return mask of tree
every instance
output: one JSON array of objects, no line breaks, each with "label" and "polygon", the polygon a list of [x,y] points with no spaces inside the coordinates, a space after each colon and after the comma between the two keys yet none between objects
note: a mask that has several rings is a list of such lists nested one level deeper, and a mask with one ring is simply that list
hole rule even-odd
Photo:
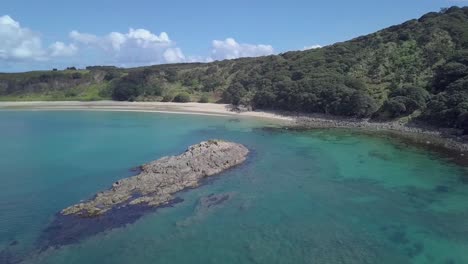
[{"label": "tree", "polygon": [[208,103],[209,101],[209,96],[206,94],[204,94],[200,97],[199,102],[200,103]]},{"label": "tree", "polygon": [[385,113],[385,115],[387,115],[392,118],[394,118],[402,116],[407,114],[408,112],[406,105],[408,104],[408,98],[403,96],[396,96],[386,101],[382,108]]},{"label": "tree", "polygon": [[174,98],[174,96],[170,94],[166,94],[166,96],[165,94],[162,100],[162,102],[172,102]]},{"label": "tree", "polygon": [[352,77],[347,77],[344,83],[347,87],[362,91],[366,91],[367,88],[365,82],[359,79]]},{"label": "tree", "polygon": [[77,72],[76,72],[72,74],[72,79],[80,79],[82,77],[81,73]]},{"label": "tree", "polygon": [[223,102],[235,105],[239,104],[242,98],[246,93],[247,92],[243,85],[239,82],[236,82],[232,84],[223,92]]},{"label": "tree", "polygon": [[424,89],[419,87],[409,86],[404,87],[395,89],[389,96],[388,100],[385,102],[380,111],[380,116],[383,117],[387,116],[388,117],[395,118],[412,114],[414,111],[419,110],[423,111],[426,107],[427,102],[430,98],[430,94]]},{"label": "tree", "polygon": [[141,83],[139,78],[135,78],[135,74],[128,74],[130,75],[124,77],[114,84],[111,95],[114,100],[123,101],[134,101],[142,92]]},{"label": "tree", "polygon": [[276,96],[272,91],[266,90],[262,90],[258,92],[254,95],[253,102],[255,108],[259,108],[270,109],[275,108]]},{"label": "tree", "polygon": [[190,102],[191,100],[191,99],[190,95],[186,92],[182,92],[178,94],[174,97],[173,101],[175,102],[179,102],[183,103]]},{"label": "tree", "polygon": [[305,75],[304,72],[300,71],[296,71],[292,73],[291,79],[294,81],[300,80],[304,78]]},{"label": "tree", "polygon": [[106,81],[110,81],[119,77],[120,77],[120,73],[114,70],[111,70],[107,72],[106,73],[104,77],[104,78]]},{"label": "tree", "polygon": [[419,87],[411,86],[404,86],[406,87],[399,88],[395,90],[390,94],[390,98],[395,97],[401,96],[406,97],[409,99],[409,103],[409,107],[408,111],[414,111],[418,109],[424,109],[428,100],[429,100],[430,96],[430,94],[424,89]]},{"label": "tree", "polygon": [[437,93],[438,92],[444,91],[447,86],[453,82],[459,79],[468,75],[468,67],[462,63],[456,62],[448,62],[442,66],[437,69],[434,79],[433,83],[433,87]]},{"label": "tree", "polygon": [[372,115],[377,109],[378,108],[376,103],[375,100],[368,95],[361,91],[355,91],[351,96],[349,100],[348,106],[349,110],[347,115],[359,117],[368,117]]}]

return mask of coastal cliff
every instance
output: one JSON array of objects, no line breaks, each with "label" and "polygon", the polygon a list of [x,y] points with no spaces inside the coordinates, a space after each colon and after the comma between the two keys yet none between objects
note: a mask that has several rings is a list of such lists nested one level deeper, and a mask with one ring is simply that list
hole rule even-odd
[{"label": "coastal cliff", "polygon": [[128,206],[140,205],[159,206],[167,204],[174,199],[172,195],[177,192],[189,188],[193,188],[199,185],[199,181],[206,177],[214,175],[244,162],[249,152],[247,148],[240,144],[218,140],[209,140],[189,147],[185,152],[177,156],[164,157],[160,159],[141,166],[141,173],[135,176],[123,179],[114,183],[110,189],[99,193],[91,200],[68,207],[60,212],[64,215],[75,215],[83,217],[92,217],[101,215],[112,209],[116,209]]}]

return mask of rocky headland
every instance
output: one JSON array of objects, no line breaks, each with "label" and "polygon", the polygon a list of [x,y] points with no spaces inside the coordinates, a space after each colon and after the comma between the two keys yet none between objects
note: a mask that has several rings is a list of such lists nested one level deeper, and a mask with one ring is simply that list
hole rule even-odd
[{"label": "rocky headland", "polygon": [[322,114],[297,114],[287,112],[277,113],[290,117],[294,120],[290,124],[285,126],[289,129],[320,129],[337,128],[358,130],[363,132],[380,133],[387,133],[394,136],[409,140],[419,145],[423,145],[434,148],[442,148],[455,153],[452,154],[467,156],[464,154],[468,153],[468,136],[464,135],[463,131],[459,129],[447,128],[437,128],[428,125],[407,120],[383,121],[373,121],[367,118],[363,119],[334,116]]},{"label": "rocky headland", "polygon": [[99,193],[91,200],[68,207],[61,211],[61,215],[74,215],[82,217],[89,217],[100,216],[113,209],[118,209],[126,207],[141,205],[156,207],[165,205],[174,199],[173,194],[188,188],[193,188],[198,186],[203,178],[214,175],[242,163],[246,160],[249,150],[244,146],[240,144],[218,140],[209,140],[189,147],[185,152],[177,156],[164,157],[160,159],[141,166],[141,173],[135,176],[123,179],[114,183],[110,189]]}]

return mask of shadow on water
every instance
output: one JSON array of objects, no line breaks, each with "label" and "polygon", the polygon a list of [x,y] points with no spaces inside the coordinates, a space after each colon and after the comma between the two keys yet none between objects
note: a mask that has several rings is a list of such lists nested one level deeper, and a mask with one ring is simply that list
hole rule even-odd
[{"label": "shadow on water", "polygon": [[5,264],[14,264],[19,263],[22,261],[17,256],[13,255],[12,251],[7,247],[7,248],[1,251],[0,252],[0,263]]},{"label": "shadow on water", "polygon": [[167,204],[159,207],[153,207],[145,205],[125,206],[117,209],[113,209],[103,215],[96,217],[81,217],[73,215],[62,215],[61,213],[57,213],[52,223],[47,228],[43,230],[37,242],[37,247],[42,251],[47,249],[50,247],[56,248],[62,246],[77,243],[86,238],[95,235],[104,231],[122,227],[128,224],[132,224],[146,214],[153,212],[160,208],[172,207],[174,205],[183,201],[181,198],[175,198]]},{"label": "shadow on water", "polygon": [[[97,217],[83,217],[72,215],[62,215],[60,212],[55,215],[53,221],[41,233],[35,245],[35,250],[41,252],[51,248],[57,248],[67,245],[75,244],[87,238],[98,234],[102,232],[126,226],[135,222],[146,214],[153,213],[162,208],[172,207],[176,204],[183,202],[183,198],[176,197],[167,204],[160,206],[154,207],[146,205],[123,205],[109,211],[102,215]],[[249,167],[253,162],[253,160],[256,156],[256,152],[249,148],[250,153],[247,159],[242,165],[231,168],[219,174],[200,180],[200,186],[213,184],[219,177],[225,173],[237,170],[243,170]],[[17,263],[12,261],[14,257],[9,250],[4,250],[4,252],[0,252],[0,257],[1,263]],[[173,195],[179,195],[182,193],[190,191],[192,189],[185,189]],[[139,167],[135,167],[134,171],[139,172]]]},{"label": "shadow on water", "polygon": [[183,199],[176,197],[167,204],[157,207],[153,207],[145,205],[125,206],[108,211],[107,213],[97,217],[83,217],[72,215],[64,215],[57,213],[52,221],[47,228],[43,230],[37,240],[33,250],[27,255],[15,254],[12,246],[16,245],[15,241],[10,242],[10,246],[0,252],[0,263],[5,264],[13,264],[20,263],[29,256],[42,252],[50,248],[57,248],[68,245],[78,243],[87,238],[105,231],[126,226],[135,222],[146,214],[154,212],[161,208],[173,207],[174,205],[183,201]]}]

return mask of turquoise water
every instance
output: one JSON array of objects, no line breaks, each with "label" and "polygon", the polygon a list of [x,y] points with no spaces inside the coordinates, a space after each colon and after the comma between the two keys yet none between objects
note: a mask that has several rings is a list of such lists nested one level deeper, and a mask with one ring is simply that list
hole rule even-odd
[{"label": "turquoise water", "polygon": [[[361,135],[344,131],[322,130],[304,132],[264,129],[258,121],[214,117],[147,113],[2,111],[0,115],[0,263],[20,261],[26,263],[308,263],[468,263],[468,171],[437,155],[384,138]],[[41,233],[51,222],[57,212],[108,187],[115,180],[132,175],[131,168],[166,155],[179,154],[188,146],[210,138],[220,138],[245,144],[253,151],[248,162],[215,178],[199,188],[180,193],[183,202],[149,213],[134,223],[89,237],[79,243],[41,251],[36,249],[36,242]],[[199,200],[211,194],[230,194],[231,199],[208,209],[200,206]]]}]

